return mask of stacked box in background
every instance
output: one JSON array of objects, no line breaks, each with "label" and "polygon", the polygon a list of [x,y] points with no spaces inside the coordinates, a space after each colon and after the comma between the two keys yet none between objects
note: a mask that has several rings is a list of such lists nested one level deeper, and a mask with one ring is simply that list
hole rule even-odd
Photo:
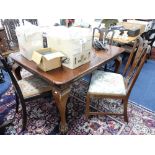
[{"label": "stacked box in background", "polygon": [[145,30],[145,25],[137,23],[134,23],[130,21],[131,22],[121,22],[117,24],[120,25],[124,27],[126,29],[130,29],[128,30],[132,29],[131,30],[134,28],[135,29],[140,29],[140,34],[142,34]]}]

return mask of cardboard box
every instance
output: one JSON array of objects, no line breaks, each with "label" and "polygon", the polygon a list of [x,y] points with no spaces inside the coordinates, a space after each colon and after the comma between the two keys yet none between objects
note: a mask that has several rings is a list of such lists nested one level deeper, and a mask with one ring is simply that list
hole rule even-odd
[{"label": "cardboard box", "polygon": [[48,47],[52,48],[52,50],[56,51],[60,51],[65,55],[66,59],[62,64],[62,65],[71,69],[74,69],[90,61],[90,57],[92,50],[92,32],[87,28],[77,28],[73,27],[69,28],[63,27],[57,27],[53,29],[55,30],[51,30],[50,33],[48,33],[47,37]]},{"label": "cardboard box", "polygon": [[127,29],[131,29],[132,31],[133,27],[135,29],[140,29],[140,34],[142,34],[145,30],[145,25],[137,23],[124,22],[121,22],[117,24],[123,26]]},{"label": "cardboard box", "polygon": [[48,71],[56,68],[61,67],[61,57],[65,56],[60,52],[55,52],[50,49],[52,48],[43,48],[38,50],[37,50],[33,52],[32,57],[32,59],[38,66],[40,68],[44,71]]},{"label": "cardboard box", "polygon": [[62,65],[71,69],[74,69],[90,61],[91,57],[91,50],[86,51],[88,52],[84,52],[70,55],[66,56],[66,57],[65,61],[63,61]]}]

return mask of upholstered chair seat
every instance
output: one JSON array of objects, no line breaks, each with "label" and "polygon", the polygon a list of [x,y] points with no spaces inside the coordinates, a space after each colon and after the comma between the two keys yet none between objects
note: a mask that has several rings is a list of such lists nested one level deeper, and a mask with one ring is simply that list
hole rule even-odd
[{"label": "upholstered chair seat", "polygon": [[22,93],[25,99],[26,98],[27,98],[38,95],[51,90],[51,86],[46,81],[42,79],[37,77],[38,76],[32,75],[30,76],[29,76],[23,79],[18,81],[18,83],[21,89]]},{"label": "upholstered chair seat", "polygon": [[126,95],[126,91],[124,79],[122,75],[115,73],[108,72],[97,70],[92,74],[92,76],[88,92],[89,94],[104,95],[117,95],[121,96]]}]

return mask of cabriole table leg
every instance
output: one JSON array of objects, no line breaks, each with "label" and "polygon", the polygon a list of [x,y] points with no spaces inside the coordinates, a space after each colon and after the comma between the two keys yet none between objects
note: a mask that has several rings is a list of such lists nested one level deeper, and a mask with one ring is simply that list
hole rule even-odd
[{"label": "cabriole table leg", "polygon": [[59,111],[61,120],[60,123],[60,131],[63,135],[64,134],[68,131],[68,126],[66,120],[66,106],[70,91],[70,88],[65,88],[67,89],[61,90],[53,89],[52,93],[54,98]]}]

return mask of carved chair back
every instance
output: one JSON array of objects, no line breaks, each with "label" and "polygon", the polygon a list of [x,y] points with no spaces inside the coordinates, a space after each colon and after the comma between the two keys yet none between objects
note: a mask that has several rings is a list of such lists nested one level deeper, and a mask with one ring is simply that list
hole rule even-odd
[{"label": "carved chair back", "polygon": [[[137,79],[142,68],[144,64],[146,59],[147,52],[149,49],[149,47],[146,41],[145,43],[141,37],[139,37],[134,45],[133,51],[131,53],[131,55],[130,55],[127,63],[123,74],[124,74],[126,86],[127,86],[127,96],[129,96],[132,89]],[[137,46],[138,44],[138,48]]]},{"label": "carved chair back", "polygon": [[99,41],[103,42],[103,45],[105,43],[110,45],[114,44],[113,43],[114,30],[110,30],[105,28],[101,28],[95,27],[93,30],[92,45],[93,45],[95,37],[95,32],[98,31],[99,35]]},{"label": "carved chair back", "polygon": [[130,52],[130,54],[124,69],[123,74],[125,76],[129,68],[133,61],[135,54],[137,51],[139,47],[143,45],[143,41],[141,37],[138,37],[135,41],[133,46]]}]

